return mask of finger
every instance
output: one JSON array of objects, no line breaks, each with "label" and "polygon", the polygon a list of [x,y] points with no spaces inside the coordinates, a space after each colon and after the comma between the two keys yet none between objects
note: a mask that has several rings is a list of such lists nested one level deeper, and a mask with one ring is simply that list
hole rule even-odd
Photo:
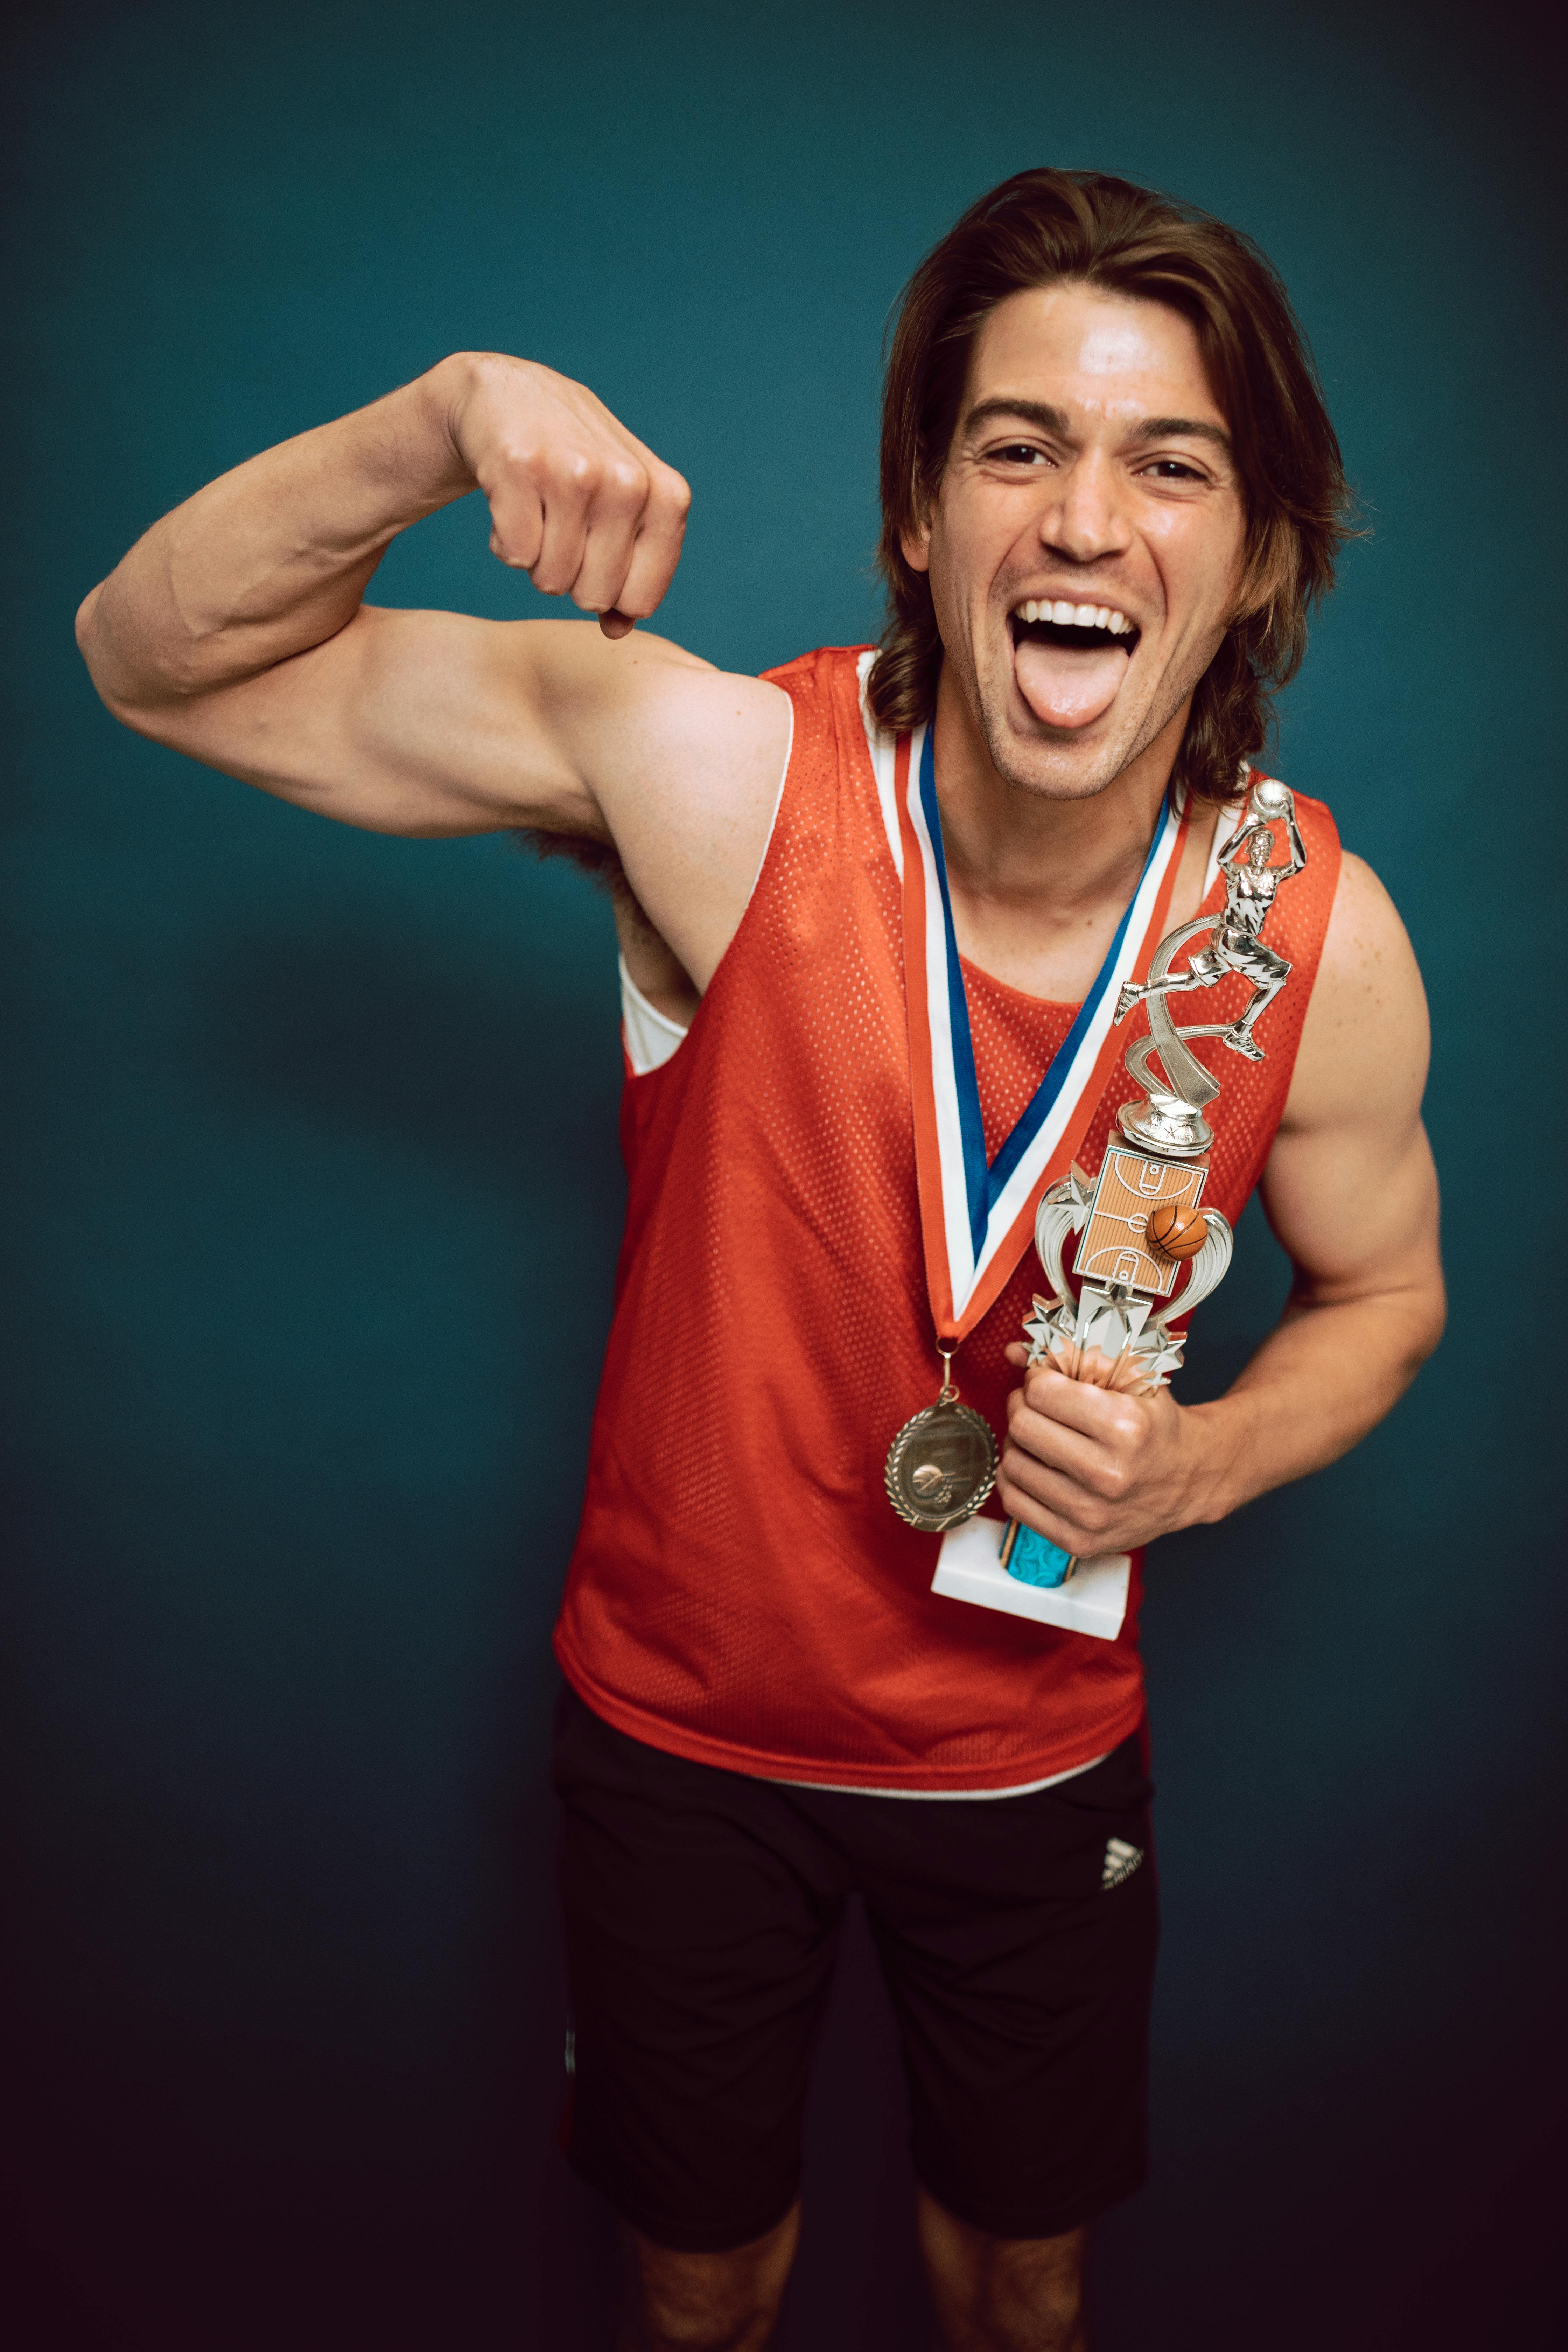
[{"label": "finger", "polygon": [[489,545],[491,552],[510,568],[531,571],[538,562],[543,540],[543,504],[534,482],[525,477],[510,476],[490,491],[489,500],[491,521]]},{"label": "finger", "polygon": [[1024,1396],[1031,1409],[1107,1446],[1120,1446],[1138,1444],[1142,1427],[1141,1401],[1129,1395],[1070,1379],[1051,1365],[1044,1364],[1030,1370],[1024,1383]]},{"label": "finger", "polygon": [[586,549],[589,503],[595,485],[591,461],[581,457],[564,457],[552,466],[543,489],[543,524],[541,547],[536,562],[528,568],[534,585],[547,595],[561,595],[571,592],[582,570]]},{"label": "finger", "polygon": [[1032,1410],[1023,1391],[1014,1391],[1008,1402],[1007,1428],[1010,1443],[1033,1458],[1068,1475],[1090,1492],[1109,1491],[1114,1476],[1115,1456],[1105,1447],[1069,1426]]},{"label": "finger", "polygon": [[631,633],[635,626],[635,620],[617,609],[613,607],[597,614],[599,625],[604,635],[612,640],[618,640]]},{"label": "finger", "polygon": [[1109,1547],[1098,1530],[1086,1524],[1069,1487],[1059,1490],[1049,1499],[1044,1499],[1008,1475],[1005,1465],[998,1474],[997,1495],[1007,1514],[1077,1557],[1093,1557]]},{"label": "finger", "polygon": [[1095,1498],[1086,1495],[1072,1478],[1015,1447],[1007,1447],[998,1466],[998,1486],[1077,1526],[1085,1526],[1095,1507]]},{"label": "finger", "polygon": [[689,487],[675,470],[654,459],[650,468],[648,497],[639,521],[629,570],[616,599],[620,608],[644,619],[654,614],[668,587],[681,554],[690,500]]},{"label": "finger", "polygon": [[588,505],[585,539],[579,570],[570,587],[574,601],[585,611],[628,610],[625,601],[626,581],[634,562],[638,532],[648,501],[650,487],[647,469],[633,457],[624,457],[604,467]]},{"label": "finger", "polygon": [[1016,1446],[1006,1447],[998,1472],[998,1483],[1068,1522],[1092,1549],[1103,1548],[1106,1530],[1127,1516],[1121,1500],[1085,1487],[1070,1475],[1043,1463]]},{"label": "finger", "polygon": [[1125,1528],[1127,1512],[1121,1502],[1083,1489],[1071,1476],[1039,1462],[1015,1446],[1006,1446],[998,1467],[998,1491],[1005,1507],[1010,1507],[1009,1497],[1026,1505],[1030,1513],[1044,1514],[1055,1523],[1050,1533],[1072,1550],[1091,1554],[1117,1547],[1118,1531]]}]

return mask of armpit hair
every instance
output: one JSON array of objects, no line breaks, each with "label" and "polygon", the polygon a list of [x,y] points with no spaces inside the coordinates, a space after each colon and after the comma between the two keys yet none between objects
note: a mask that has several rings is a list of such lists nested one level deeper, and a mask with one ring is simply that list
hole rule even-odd
[{"label": "armpit hair", "polygon": [[576,866],[597,887],[605,891],[634,932],[664,945],[629,884],[618,852],[610,838],[570,834],[538,828],[513,828],[509,836],[518,852],[542,860],[563,858]]}]

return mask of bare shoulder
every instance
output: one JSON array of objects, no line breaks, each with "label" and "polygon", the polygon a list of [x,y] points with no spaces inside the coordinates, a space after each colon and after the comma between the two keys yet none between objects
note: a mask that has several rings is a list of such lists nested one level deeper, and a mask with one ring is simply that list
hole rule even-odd
[{"label": "bare shoulder", "polygon": [[760,866],[783,782],[792,734],[791,703],[784,689],[760,678],[726,672],[641,629],[617,642],[607,641],[592,623],[532,624],[557,635],[535,675],[544,677],[550,730],[567,741],[604,831],[614,841],[637,898],[700,989],[704,988],[740,921]]},{"label": "bare shoulder", "polygon": [[563,731],[583,761],[588,782],[614,796],[618,775],[629,757],[642,769],[658,766],[667,748],[674,766],[700,745],[732,761],[753,754],[764,760],[789,726],[787,695],[766,680],[724,671],[670,641],[642,629],[611,642],[592,621],[551,621],[510,625],[508,651],[542,714]]},{"label": "bare shoulder", "polygon": [[1283,1126],[1289,1128],[1360,1123],[1369,1118],[1412,1118],[1418,1110],[1429,1058],[1429,1024],[1421,976],[1405,928],[1385,887],[1365,860],[1348,853],[1342,858],[1338,886],[1296,1063]]}]

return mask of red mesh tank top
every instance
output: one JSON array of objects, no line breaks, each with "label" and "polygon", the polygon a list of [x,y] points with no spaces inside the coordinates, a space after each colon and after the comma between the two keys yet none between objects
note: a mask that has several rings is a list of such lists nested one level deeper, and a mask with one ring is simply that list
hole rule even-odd
[{"label": "red mesh tank top", "polygon": [[[938,1542],[898,1519],[882,1490],[885,1451],[905,1418],[933,1399],[940,1376],[927,1306],[911,1120],[900,891],[865,738],[855,649],[831,648],[769,674],[793,698],[794,736],[781,804],[752,898],[683,1042],[668,1063],[628,1082],[622,1124],[630,1189],[614,1319],[594,1424],[585,1504],[554,1643],[563,1670],[591,1708],[635,1738],[689,1758],[758,1775],[871,1787],[955,1791],[1026,1783],[1088,1762],[1138,1727],[1144,1706],[1136,1632],[1140,1559],[1121,1637],[1109,1643],[932,1594]],[[1226,1056],[1207,1198],[1235,1221],[1259,1176],[1280,1117],[1337,881],[1338,841],[1326,809],[1296,797],[1310,863],[1270,915],[1268,938],[1294,964],[1291,983],[1264,1019],[1264,1063]],[[983,1110],[993,1154],[1028,1099],[1076,1009],[1040,1003],[965,967]],[[1032,1248],[955,1360],[963,1396],[1001,1434],[1015,1372],[1004,1360],[1039,1278]],[[1098,1168],[1116,1107],[1137,1092],[1118,1063],[1079,1157]],[[1232,978],[1204,1001],[1205,1021],[1236,1018],[1249,991]]]}]

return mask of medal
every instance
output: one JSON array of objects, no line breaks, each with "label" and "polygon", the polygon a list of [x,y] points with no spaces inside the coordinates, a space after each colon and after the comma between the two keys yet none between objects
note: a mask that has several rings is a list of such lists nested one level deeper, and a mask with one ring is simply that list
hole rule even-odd
[{"label": "medal", "polygon": [[885,1483],[889,1499],[900,1517],[922,1532],[940,1533],[971,1517],[989,1496],[994,1485],[998,1456],[994,1435],[982,1416],[958,1401],[958,1391],[951,1377],[951,1349],[943,1349],[944,1380],[937,1402],[913,1416],[896,1435],[887,1459]]},{"label": "medal", "polygon": [[873,764],[902,883],[904,951],[917,1174],[929,1301],[945,1374],[939,1400],[900,1429],[888,1455],[884,1480],[891,1505],[908,1523],[928,1532],[944,1532],[974,1514],[993,1491],[998,1458],[995,1437],[980,1415],[960,1402],[951,1374],[951,1356],[999,1296],[1031,1238],[1041,1193],[1071,1164],[1115,1058],[1113,1021],[1120,993],[1142,969],[1163,925],[1185,833],[1185,817],[1169,794],[1163,806],[1140,879],[1091,989],[1026,1108],[994,1160],[988,1162],[962,967],[955,935],[935,788],[931,730],[927,726],[890,746],[872,740]]}]

